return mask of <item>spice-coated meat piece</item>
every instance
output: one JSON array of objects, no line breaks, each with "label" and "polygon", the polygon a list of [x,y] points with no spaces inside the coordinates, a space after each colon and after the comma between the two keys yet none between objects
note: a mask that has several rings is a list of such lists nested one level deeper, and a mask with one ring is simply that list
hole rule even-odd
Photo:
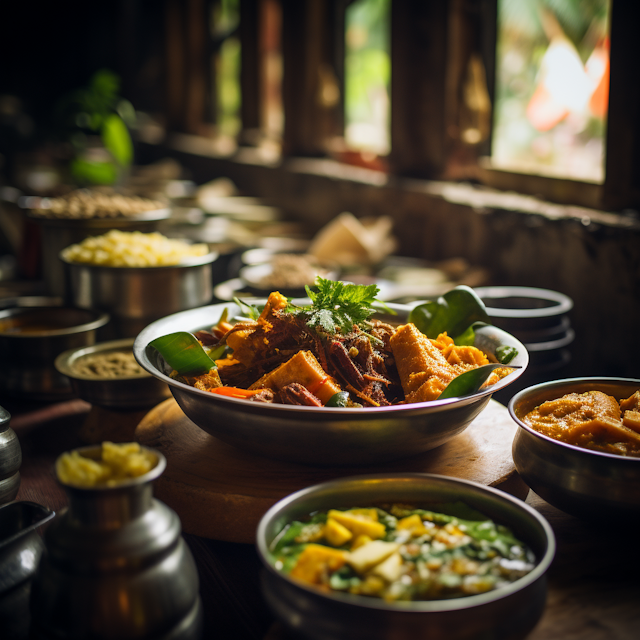
[{"label": "spice-coated meat piece", "polygon": [[297,405],[302,406],[322,406],[321,401],[305,387],[298,383],[293,383],[281,389],[279,395],[283,404]]}]

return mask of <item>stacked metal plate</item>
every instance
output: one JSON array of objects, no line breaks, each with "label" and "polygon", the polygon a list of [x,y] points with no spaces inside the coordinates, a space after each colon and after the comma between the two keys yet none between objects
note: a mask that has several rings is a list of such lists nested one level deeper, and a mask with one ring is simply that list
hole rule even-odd
[{"label": "stacked metal plate", "polygon": [[[575,337],[568,314],[573,307],[572,299],[560,292],[545,289],[525,287],[497,286],[475,288],[476,292],[483,301],[494,325],[512,334],[524,344],[529,353],[530,360],[525,382],[534,383],[562,376],[562,370],[568,366],[571,360],[570,346]],[[516,388],[509,391],[514,394]]]}]

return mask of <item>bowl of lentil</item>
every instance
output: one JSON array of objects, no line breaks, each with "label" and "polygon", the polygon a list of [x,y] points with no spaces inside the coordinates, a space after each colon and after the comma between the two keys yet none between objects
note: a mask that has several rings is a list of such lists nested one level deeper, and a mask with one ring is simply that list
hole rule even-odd
[{"label": "bowl of lentil", "polygon": [[55,361],[55,367],[60,373],[68,378],[75,393],[78,397],[94,405],[115,409],[141,409],[154,406],[170,396],[170,391],[167,385],[144,370],[136,361],[133,355],[133,338],[128,338],[98,343],[87,347],[70,349],[60,354]]}]

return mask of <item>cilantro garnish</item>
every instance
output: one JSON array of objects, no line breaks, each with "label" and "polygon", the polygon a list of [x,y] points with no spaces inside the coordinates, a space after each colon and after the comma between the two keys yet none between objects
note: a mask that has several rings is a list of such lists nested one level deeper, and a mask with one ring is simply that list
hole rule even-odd
[{"label": "cilantro garnish", "polygon": [[329,334],[346,334],[353,330],[355,324],[360,326],[366,323],[376,310],[373,306],[373,302],[380,302],[375,298],[379,290],[375,284],[369,285],[359,285],[330,280],[317,276],[314,289],[307,285],[306,290],[312,306],[294,307],[287,310],[291,312],[304,317],[309,327],[318,328]]}]

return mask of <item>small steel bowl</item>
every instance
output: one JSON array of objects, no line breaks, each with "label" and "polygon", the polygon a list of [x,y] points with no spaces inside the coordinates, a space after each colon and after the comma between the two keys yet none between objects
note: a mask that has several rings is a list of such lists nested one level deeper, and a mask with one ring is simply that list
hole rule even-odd
[{"label": "small steel bowl", "polygon": [[584,377],[559,380],[536,385],[522,390],[511,399],[508,406],[509,412],[519,427],[513,442],[513,457],[517,471],[528,486],[543,499],[567,513],[583,518],[619,517],[640,519],[640,458],[628,457],[591,450],[565,443],[539,433],[522,422],[521,417],[545,401],[555,399],[572,392],[582,393],[593,390],[601,391],[619,400],[631,396],[640,386],[640,379]]},{"label": "small steel bowl", "polygon": [[147,267],[116,267],[76,263],[60,258],[64,264],[69,298],[74,305],[81,308],[106,310],[111,315],[113,330],[117,338],[133,337],[151,322],[172,313],[201,306],[210,302],[213,294],[212,265],[219,256],[213,251],[204,256],[188,258],[178,265]]},{"label": "small steel bowl", "polygon": [[[176,400],[188,418],[204,431],[243,450],[274,459],[320,465],[363,465],[414,455],[437,447],[462,432],[485,407],[494,393],[513,382],[525,369],[528,363],[528,355],[524,346],[509,334],[493,326],[484,326],[476,331],[476,346],[488,353],[494,353],[499,345],[512,345],[519,353],[510,364],[521,367],[495,384],[468,396],[411,404],[361,408],[337,408],[258,403],[203,391],[168,377],[170,372],[159,353],[149,344],[156,338],[178,331],[194,332],[215,325],[226,307],[231,318],[243,311],[234,303],[225,303],[198,308],[168,316],[149,325],[137,337],[134,344],[134,355],[143,368],[169,385]],[[409,306],[389,304],[388,307],[396,311],[396,316],[377,316],[384,320],[397,323],[405,322],[410,310]]]},{"label": "small steel bowl", "polygon": [[134,338],[123,339],[99,343],[92,346],[68,350],[59,355],[55,361],[55,367],[62,374],[68,377],[75,394],[80,398],[94,405],[115,409],[140,409],[154,406],[171,396],[168,386],[144,370],[138,375],[111,377],[100,377],[78,371],[77,366],[85,357],[116,352],[132,352]]},{"label": "small steel bowl", "polygon": [[99,311],[59,306],[49,307],[19,307],[0,310],[0,390],[8,393],[40,400],[64,399],[72,396],[72,390],[68,379],[57,371],[54,365],[55,358],[64,350],[92,345],[96,342],[97,331],[109,322],[109,315]]},{"label": "small steel bowl", "polygon": [[[428,474],[380,474],[339,479],[304,489],[281,500],[263,516],[257,530],[257,550],[264,566],[262,581],[264,597],[276,616],[287,626],[303,637],[314,640],[350,640],[354,638],[366,638],[370,640],[412,640],[425,637],[451,640],[496,638],[505,639],[523,638],[536,624],[543,613],[546,597],[546,574],[555,553],[555,538],[550,526],[542,516],[523,502],[498,490],[460,479]],[[438,510],[439,503],[463,502],[498,523],[509,527],[517,537],[529,546],[536,556],[536,565],[530,573],[506,587],[482,594],[444,600],[388,603],[378,599],[344,593],[327,593],[304,584],[277,570],[269,553],[270,546],[286,524],[320,510],[375,506],[393,501]]]}]

